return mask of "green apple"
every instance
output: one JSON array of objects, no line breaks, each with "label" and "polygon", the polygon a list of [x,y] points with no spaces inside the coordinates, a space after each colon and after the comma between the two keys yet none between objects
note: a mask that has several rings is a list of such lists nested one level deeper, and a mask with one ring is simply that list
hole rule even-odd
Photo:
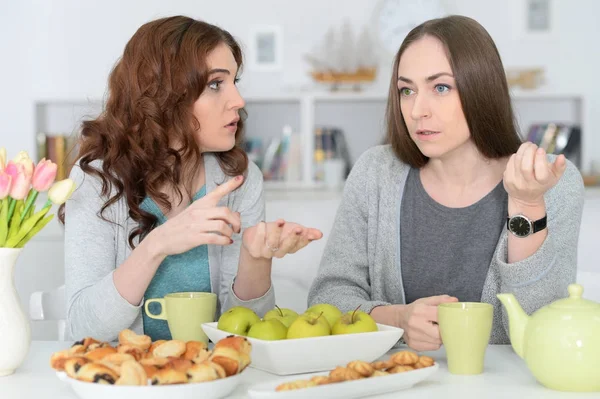
[{"label": "green apple", "polygon": [[266,320],[276,319],[280,321],[287,329],[298,316],[298,313],[291,309],[283,308],[279,308],[277,305],[276,308],[269,311],[264,315],[263,319]]},{"label": "green apple", "polygon": [[371,332],[378,331],[377,325],[374,319],[370,315],[365,312],[361,311],[358,308],[353,311],[348,312],[341,317],[332,328],[332,333],[333,335]]},{"label": "green apple", "polygon": [[317,304],[308,308],[306,312],[312,312],[318,314],[322,312],[324,316],[330,325],[332,327],[342,315],[342,312],[338,308],[333,305],[329,304]]},{"label": "green apple", "polygon": [[265,340],[277,340],[286,339],[287,335],[287,328],[280,320],[274,319],[264,320],[264,319],[260,321],[253,324],[248,332],[247,336],[251,338],[255,338]]},{"label": "green apple", "polygon": [[294,322],[288,327],[287,338],[291,339],[313,337],[331,335],[331,328],[329,324],[322,314],[315,314],[310,312],[298,316]]},{"label": "green apple", "polygon": [[221,315],[218,321],[217,328],[221,330],[229,332],[233,334],[245,336],[248,332],[252,325],[260,321],[259,316],[252,310],[248,308],[239,306],[230,309]]}]

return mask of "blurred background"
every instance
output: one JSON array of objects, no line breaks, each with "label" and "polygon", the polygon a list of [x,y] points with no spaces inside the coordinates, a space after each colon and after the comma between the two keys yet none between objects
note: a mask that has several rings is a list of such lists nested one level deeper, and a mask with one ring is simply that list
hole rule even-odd
[{"label": "blurred background", "polygon": [[[502,56],[522,137],[543,147],[550,153],[563,153],[579,167],[586,184],[586,202],[580,236],[578,269],[583,273],[600,273],[599,256],[596,247],[600,237],[600,139],[596,131],[600,125],[600,96],[593,79],[600,69],[600,54],[595,43],[599,37],[600,2],[593,0],[307,0],[230,0],[225,2],[184,0],[77,1],[73,0],[1,0],[0,5],[0,75],[2,91],[0,98],[0,142],[11,156],[24,149],[36,160],[46,156],[59,164],[62,176],[68,176],[82,119],[95,117],[102,109],[108,75],[132,35],[144,23],[159,17],[181,14],[216,24],[231,32],[242,45],[246,60],[239,87],[247,103],[246,149],[264,174],[268,220],[281,217],[323,229],[324,239],[293,255],[277,261],[273,270],[279,305],[303,310],[306,304],[306,292],[316,271],[340,200],[345,178],[361,153],[383,141],[384,114],[394,55],[407,32],[425,20],[451,14],[467,15],[479,21],[490,33]],[[15,278],[23,306],[27,307],[31,292],[52,290],[64,283],[62,227],[54,222],[37,235],[20,257]],[[33,339],[53,338],[55,321],[34,322]]]}]

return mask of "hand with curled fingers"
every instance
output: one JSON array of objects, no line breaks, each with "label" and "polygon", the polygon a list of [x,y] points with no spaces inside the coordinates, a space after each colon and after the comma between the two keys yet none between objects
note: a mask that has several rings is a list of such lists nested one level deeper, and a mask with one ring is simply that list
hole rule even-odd
[{"label": "hand with curled fingers", "polygon": [[243,234],[243,246],[253,258],[281,258],[288,254],[292,254],[303,248],[313,241],[318,240],[323,236],[322,232],[318,229],[305,227],[296,223],[288,222],[282,219],[272,222],[261,222],[254,226],[246,228]]},{"label": "hand with curled fingers", "polygon": [[503,178],[503,183],[510,199],[527,206],[533,205],[537,205],[543,202],[543,197],[546,192],[557,184],[566,169],[567,164],[565,156],[561,154],[557,157],[553,163],[549,162],[545,150],[530,142],[526,142],[521,145],[516,154],[511,155],[506,167]]},{"label": "hand with curled fingers", "polygon": [[437,313],[438,305],[442,303],[457,302],[458,298],[445,295],[436,296],[421,298],[404,307],[400,319],[400,327],[404,329],[403,338],[407,345],[415,351],[430,351],[439,349],[442,344],[439,328],[437,323],[438,319]]},{"label": "hand with curled fingers", "polygon": [[231,237],[235,233],[239,233],[241,228],[240,214],[225,207],[217,207],[219,201],[226,195],[238,188],[243,182],[243,176],[238,176],[229,180],[193,203],[180,213],[152,231],[155,237],[155,241],[159,247],[159,253],[165,256],[179,254],[204,244],[221,245],[229,245],[233,242]]}]

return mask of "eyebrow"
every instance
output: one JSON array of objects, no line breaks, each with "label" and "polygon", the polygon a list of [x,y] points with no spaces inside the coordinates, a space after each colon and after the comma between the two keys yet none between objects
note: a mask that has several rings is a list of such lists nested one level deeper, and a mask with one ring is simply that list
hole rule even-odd
[{"label": "eyebrow", "polygon": [[[430,76],[426,78],[426,81],[429,82],[433,81],[437,79],[442,76],[448,76],[452,78],[454,78],[454,76],[450,73],[445,72],[441,72]],[[399,75],[398,80],[399,81],[403,81],[407,83],[411,84],[415,83],[413,81],[405,77]]]},{"label": "eyebrow", "polygon": [[217,73],[224,73],[230,75],[231,73],[228,69],[218,68],[214,68],[216,69],[212,69],[209,71],[209,75],[211,75]]}]

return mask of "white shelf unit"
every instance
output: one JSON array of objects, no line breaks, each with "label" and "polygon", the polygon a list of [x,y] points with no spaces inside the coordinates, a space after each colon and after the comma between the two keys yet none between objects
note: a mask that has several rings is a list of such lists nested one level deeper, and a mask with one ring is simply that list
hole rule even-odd
[{"label": "white shelf unit", "polygon": [[[269,140],[280,135],[284,126],[289,124],[294,132],[300,133],[302,145],[302,182],[284,182],[278,181],[266,182],[266,189],[278,191],[289,189],[294,190],[306,189],[310,190],[323,189],[323,183],[314,181],[313,162],[314,134],[316,126],[333,126],[343,129],[353,163],[366,149],[383,142],[385,134],[385,110],[387,102],[387,93],[375,92],[330,92],[317,91],[312,92],[259,95],[244,95],[248,117],[246,124],[246,137],[260,137],[267,146]],[[578,124],[582,129],[581,147],[585,146],[591,132],[588,125],[585,98],[581,94],[553,92],[512,90],[512,95],[514,110],[521,130],[526,134],[528,126],[533,123],[556,122]],[[40,101],[36,103],[36,132],[68,134],[76,132],[82,118],[96,116],[101,111],[101,101],[95,100],[56,100]],[[581,151],[580,165],[586,165],[585,152]]]}]

